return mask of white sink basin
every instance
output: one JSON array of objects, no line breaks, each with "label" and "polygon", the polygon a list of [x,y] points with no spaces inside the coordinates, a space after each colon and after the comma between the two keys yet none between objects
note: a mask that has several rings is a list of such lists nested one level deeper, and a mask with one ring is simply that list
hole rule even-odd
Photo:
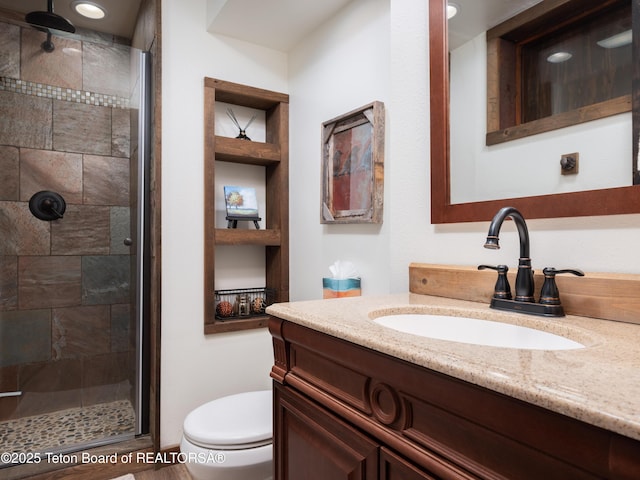
[{"label": "white sink basin", "polygon": [[442,315],[420,314],[395,314],[381,316],[372,320],[378,324],[399,331],[415,335],[436,339],[477,345],[534,350],[559,350],[582,349],[584,345],[559,335],[527,327],[505,323],[471,318]]}]

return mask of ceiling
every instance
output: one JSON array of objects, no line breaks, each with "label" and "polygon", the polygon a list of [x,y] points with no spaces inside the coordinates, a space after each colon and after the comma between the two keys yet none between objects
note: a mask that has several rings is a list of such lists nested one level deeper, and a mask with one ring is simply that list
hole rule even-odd
[{"label": "ceiling", "polygon": [[[76,13],[71,6],[73,0],[54,0],[54,12],[66,18],[76,27],[107,33],[126,38],[132,37],[141,0],[89,0],[93,3],[104,7],[107,13],[106,18],[99,20],[88,19]],[[33,11],[47,11],[47,0],[0,0],[0,8],[24,14]]]},{"label": "ceiling", "polygon": [[[353,0],[208,0],[209,14],[213,13],[213,19],[209,25],[208,31],[225,35],[286,52],[295,46],[299,41],[341,10]],[[483,32],[532,7],[544,0],[448,0],[460,7],[458,15],[449,22],[449,44],[451,49],[456,48]]]},{"label": "ceiling", "polygon": [[209,15],[208,32],[221,34],[284,52],[291,50],[300,40],[313,31],[353,0],[208,0]]},{"label": "ceiling", "polygon": [[465,43],[490,28],[499,24],[518,13],[525,10],[542,1],[542,0],[451,0],[450,3],[455,3],[460,7],[459,12],[449,23],[449,49],[454,49]]},{"label": "ceiling", "polygon": [[[224,35],[285,52],[294,47],[300,40],[334,15],[353,0],[322,0],[318,1],[284,0],[207,0],[208,32]],[[141,0],[89,0],[106,8],[107,16],[101,20],[86,19],[75,12],[71,6],[73,0],[54,0],[54,12],[70,20],[75,26],[128,38],[132,37]],[[0,9],[19,12],[21,18],[23,14],[33,11],[47,11],[47,0],[0,0]]]},{"label": "ceiling", "polygon": [[[319,1],[283,0],[207,0],[208,32],[224,35],[285,52],[289,51],[306,36],[332,17],[353,0],[323,0]],[[501,22],[541,1],[537,0],[450,0],[460,6],[460,13],[449,22],[450,48],[454,48]],[[107,16],[101,20],[91,20],[78,15],[71,7],[73,0],[54,0],[54,12],[70,20],[75,26],[128,38],[132,37],[141,0],[90,0],[106,8]],[[0,9],[18,12],[21,16],[32,11],[47,11],[47,0],[0,0]]]},{"label": "ceiling", "polygon": [[[208,0],[209,18],[208,32],[225,35],[286,52],[292,49],[299,41],[337,13],[353,0],[323,0],[319,1],[283,0]],[[490,28],[542,1],[543,0],[450,0],[460,6],[460,12],[450,23],[449,30],[452,49],[459,46]]]}]

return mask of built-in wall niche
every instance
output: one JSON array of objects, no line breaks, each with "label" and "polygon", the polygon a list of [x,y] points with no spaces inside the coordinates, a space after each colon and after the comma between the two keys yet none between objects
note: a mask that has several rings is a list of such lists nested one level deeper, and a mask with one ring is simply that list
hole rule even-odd
[{"label": "built-in wall niche", "polygon": [[[227,301],[220,290],[265,288],[261,300],[267,305],[273,302],[287,302],[289,297],[288,158],[288,133],[289,97],[285,94],[211,78],[204,78],[205,146],[204,151],[204,332],[209,334],[265,327],[269,318],[262,309],[254,310],[251,316],[225,315]],[[227,228],[224,189],[225,185],[255,188],[261,218],[258,229],[250,222],[238,222],[238,228]],[[251,118],[257,116],[245,133],[251,140],[237,138],[239,129],[226,113],[228,108],[232,109],[240,128],[244,128]]]}]

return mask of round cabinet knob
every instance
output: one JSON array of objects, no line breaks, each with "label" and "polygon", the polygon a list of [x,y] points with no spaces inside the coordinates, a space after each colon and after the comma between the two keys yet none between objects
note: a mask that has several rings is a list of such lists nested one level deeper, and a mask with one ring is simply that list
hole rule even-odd
[{"label": "round cabinet knob", "polygon": [[125,238],[123,242],[125,246],[131,246],[133,242],[131,238],[127,237],[128,238]]}]

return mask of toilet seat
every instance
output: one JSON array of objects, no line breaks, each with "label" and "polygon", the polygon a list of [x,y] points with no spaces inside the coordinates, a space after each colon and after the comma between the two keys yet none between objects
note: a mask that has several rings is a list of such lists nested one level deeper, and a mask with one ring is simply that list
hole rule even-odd
[{"label": "toilet seat", "polygon": [[236,394],[214,400],[197,408],[187,415],[183,425],[184,437],[190,442],[206,449],[233,450],[252,448],[267,445],[272,442],[272,390],[265,390]]}]

